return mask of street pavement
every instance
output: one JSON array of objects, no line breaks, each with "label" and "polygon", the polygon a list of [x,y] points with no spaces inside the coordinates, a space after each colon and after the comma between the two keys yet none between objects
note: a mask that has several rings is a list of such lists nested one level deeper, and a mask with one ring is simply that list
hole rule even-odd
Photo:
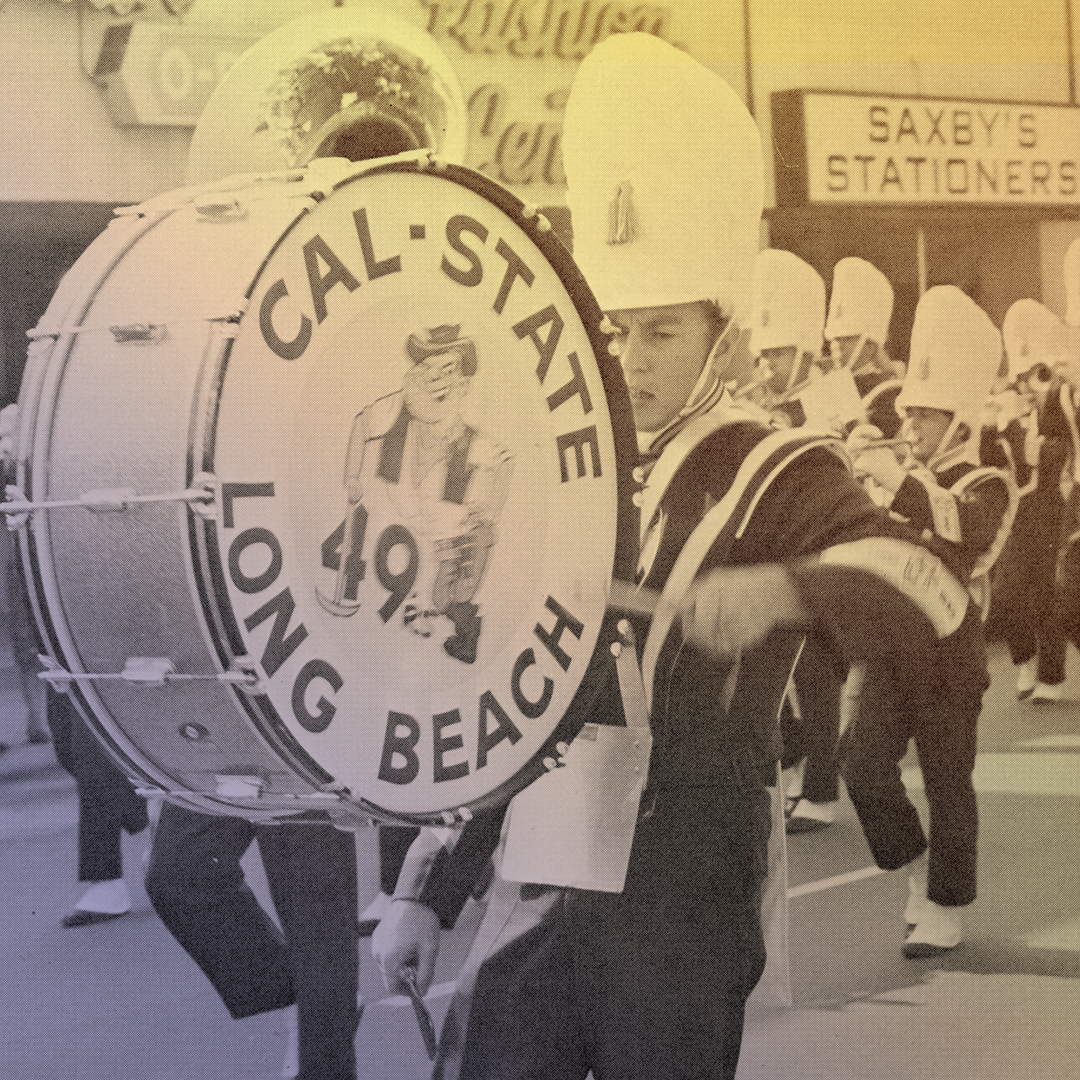
[{"label": "street pavement", "polygon": [[[1080,657],[1070,649],[1065,700],[1055,705],[1017,704],[1009,659],[997,644],[991,648],[992,686],[984,700],[976,781],[981,814],[979,898],[964,911],[965,941],[955,952],[934,960],[908,961],[901,954],[906,876],[876,872],[846,797],[837,823],[823,831],[789,838],[790,951],[794,1008],[753,1013],[748,1019],[739,1080],[1009,1080],[1080,1077]],[[0,737],[13,745],[0,758],[0,1080],[267,1080],[279,1076],[286,1043],[281,1013],[233,1022],[194,964],[157,921],[140,883],[147,835],[125,838],[125,872],[133,897],[132,913],[111,923],[66,930],[59,923],[80,894],[75,865],[77,806],[73,783],[56,763],[50,746],[18,743],[25,715],[13,673],[0,653]],[[402,998],[387,998],[365,942],[362,946],[361,995],[366,1005],[357,1041],[361,1080],[419,1080],[429,1073],[411,1008]],[[454,932],[446,934],[429,1002],[438,1023],[481,908],[471,902]],[[357,832],[361,904],[377,891],[376,832]],[[270,906],[256,847],[243,860],[252,888]],[[924,812],[916,760],[909,758],[904,777]]]}]

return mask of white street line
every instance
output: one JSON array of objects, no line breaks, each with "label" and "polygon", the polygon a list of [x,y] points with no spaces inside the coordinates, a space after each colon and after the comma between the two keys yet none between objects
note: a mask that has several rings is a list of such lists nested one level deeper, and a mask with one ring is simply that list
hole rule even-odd
[{"label": "white street line", "polygon": [[818,892],[870,878],[886,872],[876,866],[869,866],[864,868],[814,882],[788,888],[787,893],[788,899]]},{"label": "white street line", "polygon": [[1022,742],[1018,745],[1023,747],[1040,748],[1080,748],[1080,735],[1074,734],[1053,734]]},{"label": "white street line", "polygon": [[[977,755],[973,779],[976,792],[1064,796],[1080,796],[1080,756],[1057,754],[1008,754],[989,753]],[[919,768],[903,769],[903,782],[910,790],[923,790],[923,779]]]},{"label": "white street line", "polygon": [[1041,928],[1024,935],[1022,939],[1029,948],[1048,950],[1080,952],[1080,918],[1071,921]]}]

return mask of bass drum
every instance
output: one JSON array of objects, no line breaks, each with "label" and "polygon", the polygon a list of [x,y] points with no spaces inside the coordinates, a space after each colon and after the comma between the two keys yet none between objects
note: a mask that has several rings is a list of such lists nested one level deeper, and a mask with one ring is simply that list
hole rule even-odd
[{"label": "bass drum", "polygon": [[18,488],[8,494],[27,503],[20,530],[22,558],[54,682],[72,694],[93,729],[138,785],[200,810],[262,819],[324,808],[346,825],[372,819],[439,824],[460,821],[532,780],[607,682],[607,596],[612,575],[632,575],[636,512],[630,502],[633,423],[619,366],[608,354],[593,296],[543,218],[482,176],[419,152],[362,164],[327,158],[302,171],[239,178],[176,192],[122,212],[64,279],[33,339],[20,405]]}]

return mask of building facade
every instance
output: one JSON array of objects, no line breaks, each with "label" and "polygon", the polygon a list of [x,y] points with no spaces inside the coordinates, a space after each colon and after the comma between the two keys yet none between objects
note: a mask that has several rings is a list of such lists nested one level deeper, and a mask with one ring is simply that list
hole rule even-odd
[{"label": "building facade", "polygon": [[[862,255],[884,270],[897,292],[889,349],[903,358],[917,296],[930,285],[952,282],[967,291],[999,324],[1013,300],[1032,295],[1063,315],[1062,256],[1080,227],[1080,118],[1074,72],[1077,32],[1072,0],[870,0],[849,9],[825,0],[661,0],[649,4],[600,0],[369,0],[428,31],[445,51],[460,81],[470,120],[466,160],[528,201],[545,207],[569,240],[559,144],[562,111],[576,65],[592,45],[611,33],[639,28],[681,46],[729,80],[756,117],[767,151],[767,203],[762,240],[802,256],[830,282],[833,264],[846,255]],[[217,85],[245,49],[292,19],[337,7],[364,8],[354,0],[7,0],[0,4],[0,80],[5,108],[0,176],[0,304],[4,402],[16,395],[25,353],[25,331],[36,323],[61,274],[120,206],[184,185],[191,136]]]}]

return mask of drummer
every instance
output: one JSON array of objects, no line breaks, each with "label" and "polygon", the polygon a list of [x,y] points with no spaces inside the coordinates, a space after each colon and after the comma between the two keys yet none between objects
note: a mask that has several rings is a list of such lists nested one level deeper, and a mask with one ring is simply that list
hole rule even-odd
[{"label": "drummer", "polygon": [[[624,1079],[735,1077],[747,998],[766,964],[760,910],[770,824],[768,785],[775,782],[778,755],[777,711],[803,629],[814,623],[848,662],[872,655],[895,664],[901,677],[914,678],[935,660],[964,611],[964,590],[908,529],[877,510],[823,438],[768,430],[733,406],[721,379],[748,302],[762,203],[762,162],[758,129],[735,93],[713,73],[654,36],[620,33],[599,44],[579,68],[565,114],[564,155],[577,259],[613,326],[638,430],[642,477],[675,470],[656,513],[646,524],[639,578],[648,588],[663,588],[676,561],[699,565],[682,547],[705,513],[738,484],[756,504],[741,536],[723,535],[680,604],[682,630],[664,637],[655,668],[652,761],[622,894],[521,886],[521,906],[550,897],[538,918],[505,911],[503,927],[481,927],[477,945],[488,950],[467,1012],[452,1011],[442,1037],[461,1053],[460,1072],[438,1066],[438,1075],[483,1078],[612,1076]],[[401,965],[416,962],[423,991],[438,944],[438,918],[423,902],[438,881],[460,887],[452,856],[440,859],[420,894],[408,880],[373,941],[389,987],[402,991]],[[884,566],[892,556],[932,571],[948,604],[902,576],[890,585]],[[739,467],[760,454],[766,466],[749,477]],[[617,699],[606,703],[609,723],[621,720]]]}]

